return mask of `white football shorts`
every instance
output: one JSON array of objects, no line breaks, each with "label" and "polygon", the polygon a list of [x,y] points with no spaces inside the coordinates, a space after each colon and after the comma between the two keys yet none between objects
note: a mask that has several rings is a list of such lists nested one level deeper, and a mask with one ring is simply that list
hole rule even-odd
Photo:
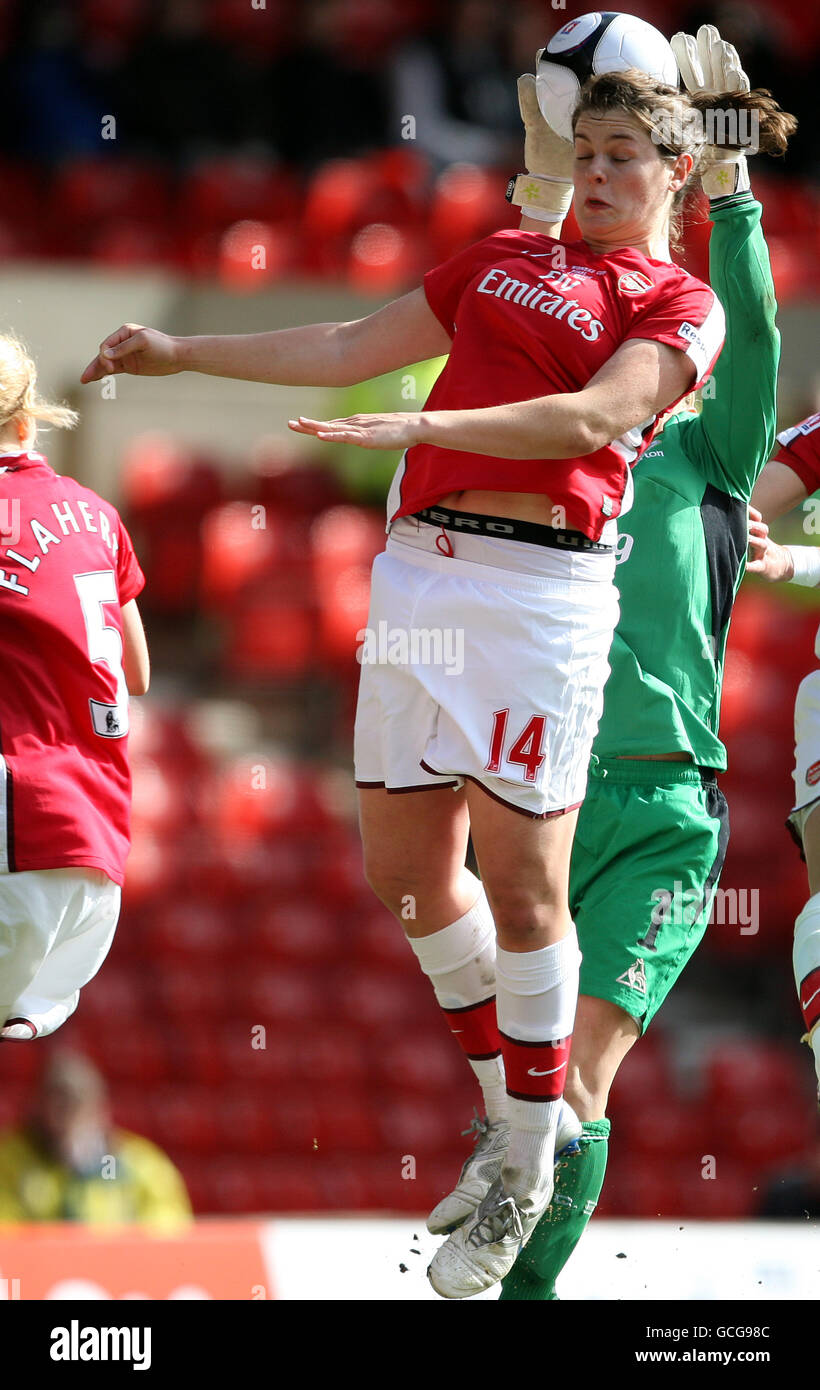
[{"label": "white football shorts", "polygon": [[61,868],[0,874],[0,1027],[14,1019],[31,1024],[31,1037],[45,1036],[60,1027],[77,1008],[80,990],[96,974],[108,953],[119,917],[121,889],[101,871],[91,868]]},{"label": "white football shorts", "polygon": [[355,732],[356,785],[382,788],[398,793],[441,787],[460,788],[468,778],[512,808],[532,817],[546,817],[579,806],[585,794],[589,758],[602,708],[610,645],[618,613],[618,596],[614,584],[614,554],[571,553],[509,539],[459,534],[407,517],[392,525],[386,548],[374,561],[368,627],[359,635],[361,672]]},{"label": "white football shorts", "polygon": [[807,818],[820,802],[820,670],[814,670],[805,677],[798,688],[795,706],[795,768],[792,775],[795,783],[795,805],[787,821],[798,843],[802,844],[803,829]]}]

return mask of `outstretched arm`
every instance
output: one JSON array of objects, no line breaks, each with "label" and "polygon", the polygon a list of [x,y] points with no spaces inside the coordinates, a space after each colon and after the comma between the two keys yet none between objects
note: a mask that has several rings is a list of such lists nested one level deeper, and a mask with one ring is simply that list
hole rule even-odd
[{"label": "outstretched arm", "polygon": [[404,448],[421,443],[508,459],[558,459],[590,455],[657,414],[687,391],[692,381],[693,364],[683,352],[652,340],[632,339],[624,343],[580,391],[542,397],[487,408],[356,416],[330,421],[317,421],[302,417],[289,423],[292,430],[332,442],[353,443],[365,448]]},{"label": "outstretched arm", "polygon": [[98,352],[81,375],[85,384],[115,373],[161,377],[186,371],[280,385],[347,386],[401,367],[450,352],[451,339],[430,308],[421,287],[360,320],[316,324],[252,335],[176,337],[136,324],[126,324],[103,341]]}]

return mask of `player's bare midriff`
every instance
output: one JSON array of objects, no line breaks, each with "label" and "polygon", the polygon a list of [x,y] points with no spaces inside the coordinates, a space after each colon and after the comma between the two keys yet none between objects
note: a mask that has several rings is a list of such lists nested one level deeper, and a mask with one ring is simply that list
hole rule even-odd
[{"label": "player's bare midriff", "polygon": [[[555,507],[550,497],[544,494],[528,494],[467,489],[450,493],[436,500],[435,505],[449,510],[521,520],[548,526],[555,526]],[[572,519],[567,515],[566,524],[559,529],[572,529]]]}]

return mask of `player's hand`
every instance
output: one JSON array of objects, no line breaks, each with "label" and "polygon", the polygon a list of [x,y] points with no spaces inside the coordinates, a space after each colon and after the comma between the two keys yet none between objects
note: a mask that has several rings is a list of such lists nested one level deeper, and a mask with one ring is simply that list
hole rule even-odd
[{"label": "player's hand", "polygon": [[353,444],[366,449],[396,449],[410,447],[421,440],[421,423],[419,412],[404,413],[399,412],[387,414],[362,414],[322,421],[300,416],[297,420],[288,421],[289,428],[295,432],[309,435],[326,442]]},{"label": "player's hand", "polygon": [[525,132],[524,161],[526,170],[531,174],[572,182],[574,155],[573,144],[559,136],[548,123],[541,112],[538,102],[536,88],[536,79],[533,74],[527,73],[519,76],[517,84],[519,108]]},{"label": "player's hand", "polygon": [[512,201],[521,208],[523,214],[542,222],[561,223],[568,213],[573,195],[573,179],[574,151],[572,143],[561,138],[551,127],[542,115],[538,102],[535,75],[527,73],[517,78],[519,108],[525,131],[524,161],[527,172],[533,176],[531,180],[518,179]]},{"label": "player's hand", "polygon": [[747,564],[747,572],[757,574],[769,582],[786,582],[794,576],[794,566],[790,552],[784,547],[771,540],[768,527],[757,509],[750,506],[748,540],[752,557]]},{"label": "player's hand", "polygon": [[742,67],[739,56],[733,45],[722,39],[716,27],[705,23],[699,28],[697,37],[681,32],[675,34],[670,41],[686,90],[691,94],[706,95],[720,95],[731,92],[749,92],[750,82]]},{"label": "player's hand", "polygon": [[101,343],[98,354],[87,366],[81,376],[81,381],[86,384],[113,374],[124,373],[143,376],[162,376],[176,373],[181,370],[178,340],[159,331],[136,324],[125,324]]},{"label": "player's hand", "polygon": [[[749,92],[750,84],[735,47],[721,38],[716,26],[706,24],[699,28],[697,38],[682,32],[676,33],[670,41],[685,87],[692,96],[719,98],[725,94]],[[701,177],[703,189],[710,199],[727,196],[750,188],[745,155],[742,150],[725,146],[707,145],[708,165]],[[756,152],[751,146],[746,146],[750,153]]]}]

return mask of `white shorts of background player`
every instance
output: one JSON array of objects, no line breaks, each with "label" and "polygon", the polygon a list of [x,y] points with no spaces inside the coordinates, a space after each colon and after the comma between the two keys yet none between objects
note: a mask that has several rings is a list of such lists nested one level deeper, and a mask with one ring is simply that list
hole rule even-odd
[{"label": "white shorts of background player", "polygon": [[28,1021],[32,1029],[15,1028],[15,1036],[46,1036],[61,1026],[76,1009],[81,988],[95,976],[109,951],[119,916],[122,889],[103,872],[92,868],[61,868],[0,874],[0,1026],[13,1019]]}]

